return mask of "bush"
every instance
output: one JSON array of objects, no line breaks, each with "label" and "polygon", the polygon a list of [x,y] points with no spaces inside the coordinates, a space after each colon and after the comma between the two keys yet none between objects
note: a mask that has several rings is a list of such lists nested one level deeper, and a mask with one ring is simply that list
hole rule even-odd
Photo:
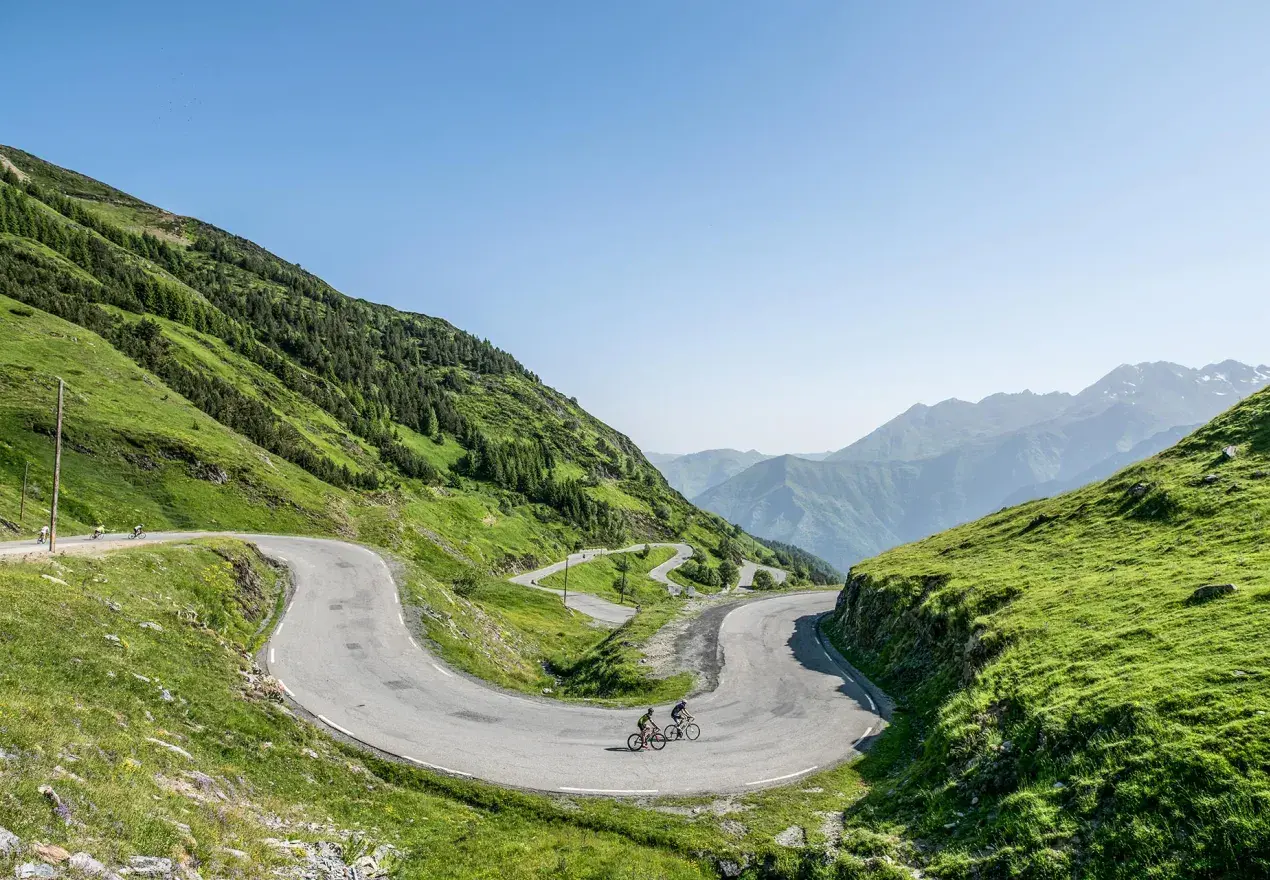
[{"label": "bush", "polygon": [[473,568],[467,567],[453,580],[453,590],[455,594],[465,598],[471,598],[481,586],[481,575]]},{"label": "bush", "polygon": [[753,580],[752,587],[757,590],[770,590],[776,588],[777,583],[773,575],[767,569],[759,569],[756,573]]},{"label": "bush", "polygon": [[739,574],[739,570],[736,564],[729,558],[725,558],[720,563],[717,570],[717,575],[720,585],[725,588],[729,588],[735,585]]}]

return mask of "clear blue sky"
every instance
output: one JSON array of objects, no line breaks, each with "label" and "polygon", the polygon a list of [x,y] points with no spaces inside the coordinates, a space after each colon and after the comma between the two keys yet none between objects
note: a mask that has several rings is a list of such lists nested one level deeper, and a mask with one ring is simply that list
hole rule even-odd
[{"label": "clear blue sky", "polygon": [[1264,2],[1016,3],[739,2],[270,3],[23,3],[4,11],[5,74],[0,140],[97,177],[169,209],[215,222],[313,270],[349,294],[443,317],[508,349],[548,381],[649,449],[674,452],[716,446],[805,451],[840,447],[916,401],[979,397],[1000,390],[1075,390],[1120,363],[1164,358],[1194,365],[1226,358],[1270,362],[1270,5]]}]

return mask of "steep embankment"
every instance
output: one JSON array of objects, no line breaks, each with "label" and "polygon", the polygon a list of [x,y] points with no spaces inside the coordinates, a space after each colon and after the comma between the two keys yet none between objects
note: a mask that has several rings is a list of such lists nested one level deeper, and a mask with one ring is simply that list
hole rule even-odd
[{"label": "steep embankment", "polygon": [[855,565],[828,630],[853,659],[902,702],[898,733],[883,782],[853,812],[861,824],[894,823],[923,844],[921,859],[936,877],[1258,877],[1270,875],[1270,639],[1270,542],[1270,391],[1258,393],[1157,456],[1074,493],[1013,508]]}]

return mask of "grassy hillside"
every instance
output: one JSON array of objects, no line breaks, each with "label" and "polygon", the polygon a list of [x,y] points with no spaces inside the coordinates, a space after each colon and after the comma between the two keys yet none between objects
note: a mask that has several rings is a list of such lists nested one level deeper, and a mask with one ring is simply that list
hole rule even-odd
[{"label": "grassy hillside", "polygon": [[[207,528],[237,527],[302,532],[331,532],[342,528],[348,495],[284,460],[273,457],[193,406],[94,333],[0,295],[0,466],[0,515],[8,519],[10,535],[30,534],[47,520],[52,474],[52,434],[55,426],[56,376],[66,379],[62,493],[59,504],[61,530],[81,533],[102,522],[118,530],[140,522],[150,527]],[[24,521],[18,523],[23,472],[29,464],[29,494]]]},{"label": "grassy hillside", "polygon": [[[1270,392],[1257,393],[1168,450],[1101,483],[1054,499],[1027,503],[869,560],[854,567],[828,630],[846,652],[902,703],[888,750],[860,766],[877,785],[851,812],[852,820],[921,842],[911,855],[931,876],[950,878],[1160,877],[1270,877],[1270,587]],[[1230,583],[1235,591],[1206,598],[1202,586]]]},{"label": "grassy hillside", "polygon": [[[545,386],[512,356],[437,319],[346,297],[311,274],[247,241],[194,219],[177,217],[88,178],[7,146],[0,149],[8,164],[0,175],[0,294],[90,330],[197,409],[264,449],[271,462],[286,460],[331,489],[379,493],[426,521],[420,527],[471,546],[457,548],[483,567],[504,569],[556,557],[564,546],[680,536],[695,530],[698,541],[716,542],[727,526],[685,503],[626,437],[593,418],[565,396]],[[488,542],[467,525],[471,507],[452,518],[451,504],[430,519],[415,500],[449,496],[478,495],[489,505],[476,521],[533,519]],[[90,378],[75,389],[88,394],[96,380]],[[763,548],[749,540],[749,552],[765,557]]]},{"label": "grassy hillside", "polygon": [[[571,567],[568,574],[568,589],[593,594],[614,602],[624,602],[628,604],[655,603],[665,600],[668,595],[665,586],[647,577],[649,572],[675,555],[674,549],[667,547],[648,547],[646,553],[641,551],[603,556],[581,565]],[[561,590],[565,585],[565,572],[559,572],[539,581],[545,586]],[[625,576],[625,594],[619,586]]]},{"label": "grassy hillside", "polygon": [[[2,146],[8,165],[0,171],[0,521],[2,536],[32,535],[48,515],[56,376],[67,380],[65,448],[59,530],[84,533],[94,526],[242,530],[338,535],[393,553],[403,569],[420,631],[448,661],[505,686],[536,692],[553,684],[545,669],[573,667],[607,636],[550,599],[499,583],[509,574],[557,560],[575,546],[619,546],[639,540],[688,540],[709,560],[721,545],[768,562],[774,555],[747,535],[684,501],[626,438],[542,383],[510,355],[435,318],[402,312],[344,296],[304,270],[246,241],[193,219],[177,217],[81,175]],[[20,515],[24,475],[29,483],[25,516]]]}]

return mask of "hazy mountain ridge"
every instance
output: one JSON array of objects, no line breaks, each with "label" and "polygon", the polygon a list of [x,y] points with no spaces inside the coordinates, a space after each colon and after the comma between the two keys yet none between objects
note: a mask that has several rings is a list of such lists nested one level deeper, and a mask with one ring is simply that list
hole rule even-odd
[{"label": "hazy mountain ridge", "polygon": [[[725,481],[753,465],[780,456],[765,454],[753,449],[745,451],[728,448],[722,448],[684,454],[672,454],[645,452],[645,457],[660,470],[671,486],[690,499]],[[790,453],[794,457],[811,461],[819,461],[831,456],[831,451],[815,453]]]},{"label": "hazy mountain ridge", "polygon": [[1077,394],[995,394],[977,403],[951,400],[930,407],[918,405],[820,463],[784,457],[763,461],[694,497],[694,502],[761,536],[805,547],[841,568],[893,546],[929,535],[1008,505],[1077,488],[1160,451],[1243,398],[1270,383],[1270,366],[1253,367],[1231,360],[1197,369],[1164,362],[1122,365]]},{"label": "hazy mountain ridge", "polygon": [[742,451],[731,449],[713,449],[675,457],[667,461],[653,460],[653,464],[660,470],[670,484],[687,498],[691,498],[723,482],[753,465],[771,457],[754,450]]}]

